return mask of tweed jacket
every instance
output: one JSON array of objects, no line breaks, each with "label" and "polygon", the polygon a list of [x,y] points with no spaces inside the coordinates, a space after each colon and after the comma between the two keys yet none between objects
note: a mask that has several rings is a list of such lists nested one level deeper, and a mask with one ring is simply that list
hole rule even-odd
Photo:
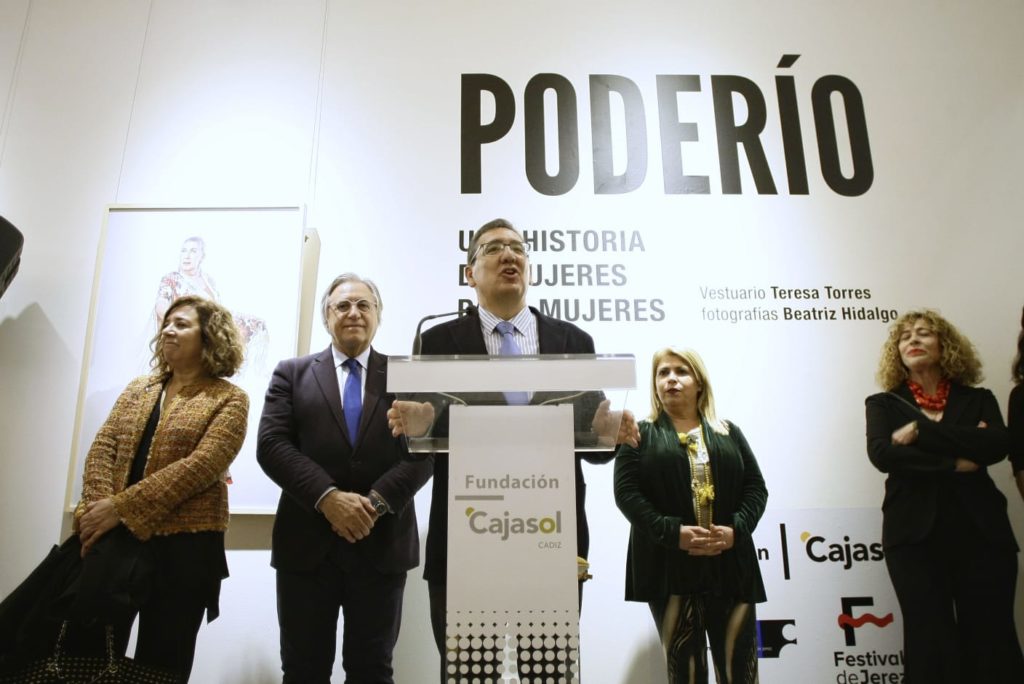
[{"label": "tweed jacket", "polygon": [[765,510],[768,494],[759,466],[740,429],[730,422],[728,435],[717,434],[702,420],[702,428],[709,455],[715,491],[712,518],[714,524],[733,527],[734,547],[717,556],[699,557],[679,549],[679,526],[696,524],[691,488],[690,464],[670,418],[663,412],[656,422],[640,421],[641,440],[639,449],[622,444],[616,457],[614,477],[615,502],[631,524],[627,561],[625,599],[633,601],[663,600],[673,593],[683,595],[708,592],[750,603],[766,601],[765,591],[751,535]]},{"label": "tweed jacket", "polygon": [[76,518],[83,515],[87,504],[109,497],[123,524],[138,538],[144,541],[155,535],[165,535],[182,532],[225,531],[228,523],[227,486],[223,475],[242,447],[247,427],[248,397],[244,391],[224,379],[211,378],[186,386],[162,409],[159,424],[153,437],[143,479],[127,487],[131,466],[148,420],[163,388],[161,380],[151,375],[134,379],[122,393],[95,438],[86,458],[82,500],[75,512]]}]

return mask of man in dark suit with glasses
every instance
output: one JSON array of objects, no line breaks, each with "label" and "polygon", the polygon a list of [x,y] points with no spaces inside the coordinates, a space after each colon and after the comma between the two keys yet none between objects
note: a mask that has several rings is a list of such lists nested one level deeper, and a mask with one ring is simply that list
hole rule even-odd
[{"label": "man in dark suit with glasses", "polygon": [[[435,326],[422,334],[421,355],[505,355],[512,343],[517,354],[593,354],[595,349],[592,337],[575,325],[549,317],[525,303],[529,279],[529,247],[519,232],[509,221],[499,218],[486,223],[475,232],[467,250],[466,279],[477,295],[477,305],[460,318]],[[448,467],[446,456],[436,460],[423,575],[428,583],[432,627],[436,644],[444,667],[447,590],[447,531]],[[578,452],[575,461],[577,555],[585,560],[589,551],[589,532],[585,508],[586,487],[581,461],[599,464],[613,460],[614,450],[600,452]],[[632,414],[626,411],[619,426],[616,442],[638,443],[639,432]],[[400,409],[395,408],[388,415],[397,433],[404,431]],[[606,403],[599,408],[591,405],[589,418],[597,410],[602,411],[594,423],[610,417]]]},{"label": "man in dark suit with glasses", "polygon": [[431,459],[411,459],[403,441],[392,435],[385,415],[395,396],[386,394],[387,358],[370,347],[381,317],[382,301],[375,283],[351,273],[336,277],[321,299],[323,321],[332,338],[331,346],[316,354],[280,362],[269,386],[259,428],[257,458],[262,468],[282,490],[273,531],[271,563],[277,572],[277,593],[284,683],[329,684],[334,662],[339,611],[343,612],[342,662],[348,682],[392,682],[392,653],[398,637],[406,573],[419,563],[419,542],[413,496],[431,475]]}]

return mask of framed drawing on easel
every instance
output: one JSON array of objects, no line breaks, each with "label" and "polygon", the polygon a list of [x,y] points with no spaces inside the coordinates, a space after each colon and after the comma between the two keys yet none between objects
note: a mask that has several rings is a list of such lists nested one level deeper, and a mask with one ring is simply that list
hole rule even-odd
[{"label": "framed drawing on easel", "polygon": [[[150,372],[152,342],[168,306],[177,296],[198,295],[217,301],[231,310],[245,346],[245,361],[241,370],[230,380],[248,392],[250,400],[248,431],[242,450],[228,472],[230,508],[233,513],[272,513],[280,490],[262,473],[255,461],[256,432],[267,385],[276,362],[299,353],[304,269],[311,236],[304,235],[301,206],[263,207],[186,207],[108,206],[98,250],[65,504],[72,507],[81,493],[82,468],[93,438],[119,394],[131,379]],[[302,337],[308,347],[308,332]]]}]

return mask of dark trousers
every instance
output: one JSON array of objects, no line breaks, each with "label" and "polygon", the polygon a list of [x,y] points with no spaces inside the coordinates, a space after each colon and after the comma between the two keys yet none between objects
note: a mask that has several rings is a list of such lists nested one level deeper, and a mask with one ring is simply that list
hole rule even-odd
[{"label": "dark trousers", "polygon": [[1007,549],[995,549],[960,516],[945,516],[922,543],[886,549],[886,563],[901,609],[904,626],[905,681],[909,684],[965,684],[977,682],[996,684],[1024,682],[1024,663],[1015,628],[1013,611],[1017,569],[1017,554]]},{"label": "dark trousers", "polygon": [[346,558],[330,557],[311,576],[277,570],[277,597],[283,677],[284,684],[329,684],[335,657],[339,612],[343,620],[342,645],[342,662],[348,684],[393,684],[392,654],[399,634],[406,573],[382,574],[348,553]]},{"label": "dark trousers", "polygon": [[744,684],[757,681],[757,649],[755,604],[737,602],[731,598],[697,594],[681,596],[673,595],[664,600],[648,603],[666,654],[669,684],[707,684],[709,673],[707,659],[707,650],[709,644],[718,684]]},{"label": "dark trousers", "polygon": [[[428,589],[431,624],[433,635],[440,659],[439,681],[445,684],[452,678],[460,682],[458,675],[448,670],[450,666],[458,666],[455,660],[448,661],[449,651],[446,647],[447,599],[446,585],[441,583],[428,582]],[[573,678],[563,673],[571,666],[567,650],[558,648],[553,662],[564,665],[562,672],[552,673],[538,673],[545,675],[544,682],[551,678],[557,682],[569,681]],[[480,675],[474,674],[467,680],[484,684],[502,681],[502,673],[498,670]],[[492,663],[502,656],[504,649],[491,648],[489,653],[483,653],[481,660]],[[520,675],[525,677],[526,670],[532,667],[532,663],[526,662],[521,653],[517,664]],[[581,608],[583,583],[580,582],[578,595]],[[472,649],[458,649],[457,645],[451,651]],[[579,679],[579,671],[575,676]],[[576,663],[580,662],[577,656]],[[480,651],[484,649],[474,649]]]},{"label": "dark trousers", "polygon": [[[134,658],[137,663],[175,672],[179,682],[188,682],[193,665],[196,642],[206,609],[205,601],[195,596],[183,596],[175,592],[157,592],[141,609],[138,615],[139,625],[137,642]],[[127,630],[121,631],[121,644],[127,645],[129,626]]]},{"label": "dark trousers", "polygon": [[[206,609],[205,602],[193,595],[157,589],[137,613],[124,620],[111,625],[113,632],[113,651],[119,655],[125,655],[133,623],[138,616],[139,626],[134,659],[137,663],[174,674],[178,682],[188,683],[193,664],[197,637]],[[93,656],[106,653],[106,629],[104,625],[85,627],[71,623],[65,649],[68,654]]]}]

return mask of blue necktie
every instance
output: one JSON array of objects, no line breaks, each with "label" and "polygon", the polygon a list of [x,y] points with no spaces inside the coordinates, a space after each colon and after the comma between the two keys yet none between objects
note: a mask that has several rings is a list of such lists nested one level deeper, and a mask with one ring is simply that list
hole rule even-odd
[{"label": "blue necktie", "polygon": [[[500,356],[514,356],[523,355],[515,336],[515,327],[509,321],[500,321],[496,326],[495,330],[501,335],[501,345],[499,351]],[[527,392],[504,392],[508,405],[525,405],[529,403],[529,397]]]},{"label": "blue necktie", "polygon": [[343,398],[343,409],[351,442],[355,444],[358,434],[358,427],[361,415],[362,405],[361,398],[360,365],[356,359],[350,358],[345,360],[343,364],[349,371],[344,387]]}]

